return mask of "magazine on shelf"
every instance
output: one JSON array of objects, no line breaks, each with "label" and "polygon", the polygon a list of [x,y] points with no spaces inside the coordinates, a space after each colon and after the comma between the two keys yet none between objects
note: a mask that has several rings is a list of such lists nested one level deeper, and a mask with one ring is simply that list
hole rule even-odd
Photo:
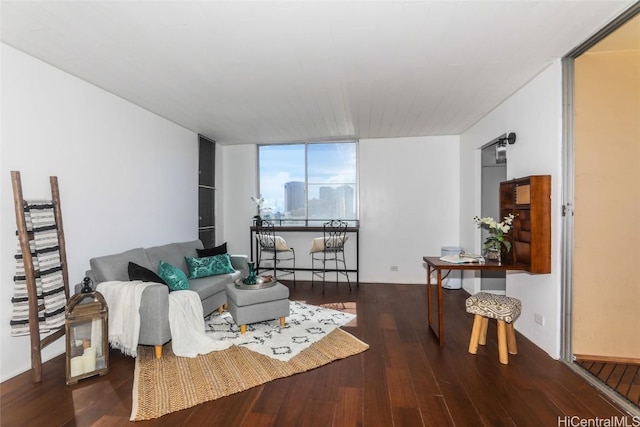
[{"label": "magazine on shelf", "polygon": [[484,263],[485,261],[481,255],[462,253],[458,255],[451,255],[443,256],[439,258],[442,261],[448,262],[454,264],[479,263]]}]

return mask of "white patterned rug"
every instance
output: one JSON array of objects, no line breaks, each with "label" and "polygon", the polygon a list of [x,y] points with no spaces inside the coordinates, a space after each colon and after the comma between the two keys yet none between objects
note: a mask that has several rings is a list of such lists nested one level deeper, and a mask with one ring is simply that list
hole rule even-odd
[{"label": "white patterned rug", "polygon": [[322,339],[333,330],[350,322],[357,317],[353,314],[307,304],[291,300],[290,305],[290,314],[286,319],[286,324],[284,328],[280,328],[278,319],[247,325],[247,332],[241,336],[239,326],[235,324],[229,312],[225,311],[221,315],[216,312],[205,319],[206,333],[214,339],[227,342],[231,345],[240,346],[281,361],[287,361],[312,344]]}]

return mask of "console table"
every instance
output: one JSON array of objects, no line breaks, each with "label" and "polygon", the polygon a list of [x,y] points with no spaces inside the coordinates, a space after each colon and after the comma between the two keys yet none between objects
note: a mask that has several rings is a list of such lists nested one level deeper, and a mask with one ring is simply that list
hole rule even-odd
[{"label": "console table", "polygon": [[[443,303],[442,270],[481,270],[504,271],[526,271],[528,266],[524,264],[501,264],[496,261],[486,260],[485,263],[472,263],[456,264],[442,261],[437,256],[424,256],[423,260],[427,265],[427,292],[428,314],[428,323],[431,330],[439,340],[439,344],[442,348],[444,344]],[[434,325],[432,305],[432,297],[431,274],[434,270],[437,274],[437,296],[435,300],[437,303],[437,325]]]},{"label": "console table", "polygon": [[[323,235],[324,229],[322,225],[275,225],[274,228],[276,232],[311,232],[315,233],[320,237]],[[347,226],[346,233],[355,235],[356,253],[355,268],[345,270],[348,272],[352,272],[356,273],[356,286],[359,287],[359,223],[356,222],[356,224],[352,226]],[[254,250],[254,235],[257,230],[257,226],[253,225],[250,228],[250,250],[252,261],[258,258],[258,245],[256,245]],[[295,271],[312,271],[312,268],[296,267]],[[336,271],[333,269],[328,269],[325,271]]]}]

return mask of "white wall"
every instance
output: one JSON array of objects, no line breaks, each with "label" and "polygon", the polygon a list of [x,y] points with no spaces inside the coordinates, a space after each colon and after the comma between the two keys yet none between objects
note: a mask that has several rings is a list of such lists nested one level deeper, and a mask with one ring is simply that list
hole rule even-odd
[{"label": "white wall", "polygon": [[[464,246],[475,245],[476,251],[480,250],[480,235],[471,218],[480,211],[479,188],[480,166],[479,147],[505,132],[516,132],[518,142],[508,147],[507,180],[530,175],[552,175],[552,181],[552,270],[550,274],[534,275],[526,273],[507,273],[507,295],[519,298],[524,306],[520,319],[514,324],[517,329],[554,358],[559,358],[560,352],[561,304],[561,249],[562,133],[562,109],[561,62],[557,59],[552,65],[472,127],[460,136],[461,146],[460,166],[461,176],[461,218],[460,223],[461,241]],[[477,291],[476,279],[467,278],[462,285],[471,292]],[[544,327],[534,323],[534,313],[540,313],[545,319]]]},{"label": "white wall", "polygon": [[256,213],[256,206],[250,198],[257,195],[257,152],[256,145],[251,144],[241,145],[226,145],[217,144],[216,169],[217,206],[222,207],[217,211],[216,222],[216,238],[219,244],[227,240],[229,252],[239,254],[250,254],[250,242],[249,227],[252,222],[252,218]]},{"label": "white wall", "polygon": [[[422,264],[422,255],[439,254],[441,246],[458,245],[459,203],[459,140],[457,136],[374,139],[361,140],[359,144],[360,221],[360,282],[425,283],[425,270]],[[256,209],[250,197],[257,194],[256,163],[256,145],[220,146],[221,155],[217,168],[222,168],[222,181],[217,182],[219,200],[222,200],[222,216],[218,216],[218,224],[224,222],[224,230],[218,229],[218,241],[229,241],[229,251],[248,254],[250,249],[249,226]],[[295,248],[297,266],[310,266],[309,246],[312,236],[308,233],[292,233],[285,236],[289,245]],[[347,260],[354,260],[355,244],[351,240],[347,246]],[[390,265],[398,266],[398,272],[390,272]],[[307,279],[304,273],[298,273],[297,277]]]},{"label": "white wall", "polygon": [[[432,137],[397,138],[361,140],[359,145],[360,175],[361,263],[361,280],[366,282],[417,283],[426,284],[426,271],[422,264],[422,257],[426,255],[439,255],[442,246],[457,246],[459,242],[459,136],[436,136]],[[390,272],[391,264],[399,267],[399,272]]]},{"label": "white wall", "polygon": [[[67,250],[70,282],[72,286],[83,278],[91,257],[117,252],[130,248],[197,239],[197,135],[141,108],[7,46],[2,43],[2,92],[0,164],[1,233],[0,292],[0,378],[4,380],[30,368],[29,337],[10,337],[11,302],[16,240],[10,170],[20,170],[25,198],[50,198],[49,176],[58,175]],[[64,351],[64,340],[60,339],[43,351],[43,359],[47,360]]]}]

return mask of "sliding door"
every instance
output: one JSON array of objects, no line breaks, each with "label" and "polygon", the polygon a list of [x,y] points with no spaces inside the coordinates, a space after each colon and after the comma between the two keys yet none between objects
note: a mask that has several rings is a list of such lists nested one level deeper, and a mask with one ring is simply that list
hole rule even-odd
[{"label": "sliding door", "polygon": [[572,350],[577,359],[621,361],[634,360],[640,363],[640,285],[640,243],[640,93],[640,15],[635,18],[576,58],[574,64],[575,87],[574,100],[575,139],[574,144],[574,213]]}]

